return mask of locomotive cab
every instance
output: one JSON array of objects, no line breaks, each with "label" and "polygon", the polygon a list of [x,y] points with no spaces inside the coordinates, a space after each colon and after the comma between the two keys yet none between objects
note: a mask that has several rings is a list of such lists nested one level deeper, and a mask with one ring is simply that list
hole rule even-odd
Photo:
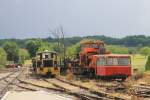
[{"label": "locomotive cab", "polygon": [[79,58],[80,56],[79,61],[79,65],[87,67],[89,67],[89,65],[92,59],[91,60],[92,56],[92,55],[103,54],[105,54],[105,50],[104,43],[103,41],[93,41],[91,42],[90,40],[89,42],[85,42],[81,43],[81,50],[79,54],[80,55]]},{"label": "locomotive cab", "polygon": [[59,75],[60,71],[60,69],[57,64],[58,60],[57,62],[57,53],[56,52],[48,51],[43,51],[45,52],[40,52],[36,54],[36,70],[35,70],[37,74],[44,76],[52,76]]}]

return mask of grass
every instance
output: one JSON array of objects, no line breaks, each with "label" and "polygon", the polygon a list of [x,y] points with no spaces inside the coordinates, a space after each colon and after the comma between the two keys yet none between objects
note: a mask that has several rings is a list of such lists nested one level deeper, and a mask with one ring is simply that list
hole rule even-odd
[{"label": "grass", "polygon": [[4,69],[5,67],[5,65],[0,65],[0,70]]},{"label": "grass", "polygon": [[144,72],[145,70],[145,66],[147,59],[148,58],[144,56],[139,54],[135,54],[137,55],[132,55],[131,58],[132,67],[133,69],[137,69],[139,73],[140,72]]}]

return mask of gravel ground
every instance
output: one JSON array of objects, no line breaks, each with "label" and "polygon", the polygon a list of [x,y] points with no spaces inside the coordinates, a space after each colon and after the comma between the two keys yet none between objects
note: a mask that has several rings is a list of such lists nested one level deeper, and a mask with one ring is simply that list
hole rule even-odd
[{"label": "gravel ground", "polygon": [[28,92],[30,91],[16,92],[10,91],[6,93],[6,95],[1,99],[4,100],[73,100],[73,99],[58,95],[59,94],[50,93],[42,91],[30,92],[32,91]]}]

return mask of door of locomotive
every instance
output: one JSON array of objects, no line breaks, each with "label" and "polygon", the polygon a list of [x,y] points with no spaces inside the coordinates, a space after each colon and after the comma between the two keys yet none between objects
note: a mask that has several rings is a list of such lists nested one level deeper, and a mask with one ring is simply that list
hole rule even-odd
[{"label": "door of locomotive", "polygon": [[105,56],[97,56],[96,63],[96,68],[95,66],[96,70],[96,75],[100,75],[104,74],[104,69],[102,68],[104,68],[106,64],[106,60]]}]

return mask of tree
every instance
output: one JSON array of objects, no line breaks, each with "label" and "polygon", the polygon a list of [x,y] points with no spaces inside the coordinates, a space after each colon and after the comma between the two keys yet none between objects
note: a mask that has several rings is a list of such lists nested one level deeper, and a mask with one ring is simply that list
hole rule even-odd
[{"label": "tree", "polygon": [[140,49],[140,54],[144,55],[145,57],[149,55],[150,53],[150,48],[148,47],[144,47]]},{"label": "tree", "polygon": [[24,61],[30,58],[29,52],[25,49],[19,49],[19,62],[20,64],[24,64]]},{"label": "tree", "polygon": [[137,52],[137,48],[129,48],[129,54],[135,55]]},{"label": "tree", "polygon": [[129,52],[128,48],[122,46],[112,45],[108,45],[106,46],[106,50],[107,50],[113,53],[118,54],[128,54]]},{"label": "tree", "polygon": [[5,43],[4,43],[3,47],[7,54],[7,60],[9,61],[13,61],[17,63],[19,59],[18,52],[19,54],[19,48],[15,42],[7,42]]},{"label": "tree", "polygon": [[[60,26],[53,31],[51,31],[52,36],[56,39],[57,43],[57,50],[56,48],[55,49],[55,51],[56,49],[59,55],[61,55],[63,57],[65,63],[66,53],[66,47],[65,36],[64,31],[62,26]],[[63,55],[60,54],[62,53],[61,50],[62,52],[63,50]],[[53,47],[56,47],[56,45],[55,46]]]},{"label": "tree", "polygon": [[150,56],[148,56],[148,57],[145,68],[146,72],[148,70],[150,70]]},{"label": "tree", "polygon": [[38,52],[45,51],[45,50],[52,51],[53,51],[53,49],[52,44],[51,44],[47,42],[42,42],[42,45],[38,48]]},{"label": "tree", "polygon": [[29,51],[30,57],[34,57],[39,49],[42,45],[42,40],[38,39],[36,40],[28,40],[26,43],[26,49]]},{"label": "tree", "polygon": [[2,48],[0,48],[0,67],[4,67],[4,66],[6,63],[7,59],[7,55],[4,49]]},{"label": "tree", "polygon": [[71,46],[67,48],[67,56],[72,57],[77,54],[79,53],[80,49],[80,44],[78,43],[76,44]]}]

